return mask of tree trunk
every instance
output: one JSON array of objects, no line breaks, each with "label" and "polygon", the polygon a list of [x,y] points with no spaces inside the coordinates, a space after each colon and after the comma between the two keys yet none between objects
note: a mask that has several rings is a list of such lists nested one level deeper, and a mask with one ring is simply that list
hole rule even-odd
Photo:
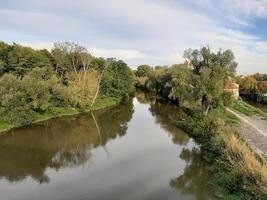
[{"label": "tree trunk", "polygon": [[104,72],[104,70],[103,70],[100,75],[97,87],[97,91],[96,91],[95,95],[91,104],[91,108],[92,107],[98,95],[100,88],[100,87],[102,76]]},{"label": "tree trunk", "polygon": [[207,115],[210,108],[210,102],[208,97],[205,93],[205,95],[203,95],[202,100],[202,110],[205,116],[206,115]]}]

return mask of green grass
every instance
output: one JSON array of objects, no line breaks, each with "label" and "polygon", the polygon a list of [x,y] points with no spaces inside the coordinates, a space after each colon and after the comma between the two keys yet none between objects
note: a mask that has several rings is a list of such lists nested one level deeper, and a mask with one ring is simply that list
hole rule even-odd
[{"label": "green grass", "polygon": [[71,108],[57,107],[50,107],[48,110],[43,113],[34,113],[34,122],[37,122],[46,120],[54,117],[58,117],[62,116],[76,114],[80,112],[76,109]]},{"label": "green grass", "polygon": [[8,123],[3,121],[0,121],[0,132],[2,130],[6,130],[10,128],[12,126]]},{"label": "green grass", "polygon": [[[117,105],[121,100],[122,99],[114,98],[101,98],[103,99],[98,99],[92,107],[89,107],[81,109],[68,107],[50,107],[49,109],[42,113],[35,112],[33,118],[34,118],[33,123],[34,123],[47,120],[53,118],[70,115],[72,115],[85,112],[89,112],[94,110],[98,110],[104,108]],[[3,132],[13,128],[15,127],[6,122],[2,121],[0,121],[0,132]]]},{"label": "green grass", "polygon": [[225,122],[228,124],[233,124],[234,125],[239,124],[240,120],[237,116],[227,111],[226,110],[224,117]]},{"label": "green grass", "polygon": [[121,100],[122,99],[117,98],[113,98],[109,97],[111,98],[106,98],[100,99],[94,103],[96,104],[93,105],[93,107],[86,108],[85,111],[86,112],[87,112],[100,109],[108,107],[117,105]]},{"label": "green grass", "polygon": [[267,113],[245,102],[241,101],[237,101],[233,103],[232,102],[231,108],[244,114],[249,117],[255,115],[263,117],[267,119]]},{"label": "green grass", "polygon": [[239,124],[240,120],[238,117],[231,113],[226,110],[225,108],[221,107],[219,108],[217,108],[210,111],[209,115],[215,118],[219,117],[223,119],[224,119],[225,122],[230,125],[235,125]]}]

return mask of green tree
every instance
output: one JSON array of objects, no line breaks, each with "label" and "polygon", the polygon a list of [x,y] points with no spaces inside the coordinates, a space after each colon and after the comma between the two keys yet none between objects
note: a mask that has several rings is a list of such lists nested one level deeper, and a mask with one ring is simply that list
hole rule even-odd
[{"label": "green tree", "polygon": [[1,119],[7,122],[8,122],[14,126],[19,126],[31,123],[33,120],[33,113],[30,107],[29,103],[29,99],[24,90],[24,88],[21,80],[17,79],[14,75],[10,74],[4,74],[0,79],[0,113]]},{"label": "green tree", "polygon": [[193,66],[194,72],[199,74],[202,68],[210,68],[215,66],[224,68],[226,70],[232,73],[235,73],[238,64],[239,63],[235,62],[235,58],[233,52],[229,49],[224,51],[220,50],[216,53],[212,53],[209,47],[202,47],[200,50],[196,49],[195,50],[189,49],[184,52],[184,57],[188,59],[189,59],[191,65]]},{"label": "green tree", "polygon": [[193,92],[192,84],[192,80],[193,76],[191,71],[187,66],[183,65],[175,65],[170,68],[172,76],[170,83],[169,82],[171,89],[169,96],[171,99],[178,101],[179,104],[183,104],[186,100],[188,101],[192,100],[192,90]]},{"label": "green tree", "polygon": [[38,67],[43,67],[47,68],[51,67],[51,62],[49,58],[40,51],[36,51],[29,47],[23,47],[17,44],[13,44],[9,49],[6,65],[6,72],[12,72],[17,76],[21,78],[22,77],[28,72],[32,70],[33,68]]},{"label": "green tree", "polygon": [[71,42],[58,42],[54,44],[54,47],[51,52],[52,56],[54,60],[56,73],[58,73],[63,81],[64,81],[64,75],[68,72],[74,72],[78,79],[78,72],[82,66],[81,55],[82,53],[87,52],[86,48],[83,47],[75,43]]},{"label": "green tree", "polygon": [[141,65],[139,66],[138,66],[136,71],[135,74],[137,77],[148,77],[152,71],[152,68],[148,65]]},{"label": "green tree", "polygon": [[133,74],[131,70],[127,65],[127,64],[120,60],[118,61],[114,60],[110,60],[106,61],[108,62],[104,72],[102,80],[100,85],[101,85],[100,91],[104,96],[117,97],[122,97],[129,96],[134,90],[134,78]]},{"label": "green tree", "polygon": [[207,114],[211,106],[217,98],[218,99],[223,94],[223,90],[224,84],[228,77],[228,76],[232,76],[235,72],[237,65],[235,61],[234,55],[231,50],[222,51],[222,50],[218,51],[216,54],[211,52],[209,47],[204,47],[199,50],[186,50],[184,54],[185,58],[189,59],[190,63],[193,67],[193,70],[195,74],[195,78],[193,84],[195,94],[193,95],[197,98],[201,99],[202,105],[203,114]]},{"label": "green tree", "polygon": [[51,76],[52,78],[52,71],[46,68],[35,68],[25,76],[21,82],[24,88],[25,92],[29,99],[31,108],[36,111],[45,111],[49,106],[49,101],[51,97],[50,91],[52,87]]}]

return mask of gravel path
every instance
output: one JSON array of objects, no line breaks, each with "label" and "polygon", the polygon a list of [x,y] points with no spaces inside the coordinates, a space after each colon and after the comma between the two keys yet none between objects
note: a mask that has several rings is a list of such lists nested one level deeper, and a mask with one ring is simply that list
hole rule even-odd
[{"label": "gravel path", "polygon": [[257,116],[255,116],[249,117],[239,112],[233,110],[229,108],[227,108],[227,110],[236,116],[241,120],[241,126],[237,128],[242,137],[246,140],[248,144],[250,144],[255,151],[261,154],[265,154],[267,157],[267,120],[261,117]]}]

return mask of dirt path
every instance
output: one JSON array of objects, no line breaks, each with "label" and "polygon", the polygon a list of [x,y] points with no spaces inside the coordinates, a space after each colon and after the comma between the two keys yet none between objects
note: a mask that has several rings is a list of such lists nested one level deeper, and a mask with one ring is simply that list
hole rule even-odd
[{"label": "dirt path", "polygon": [[228,111],[238,117],[241,121],[241,125],[237,130],[241,135],[252,147],[258,153],[267,155],[267,120],[262,118],[258,116],[255,116],[249,117],[239,112],[233,110],[229,108],[227,108]]}]

